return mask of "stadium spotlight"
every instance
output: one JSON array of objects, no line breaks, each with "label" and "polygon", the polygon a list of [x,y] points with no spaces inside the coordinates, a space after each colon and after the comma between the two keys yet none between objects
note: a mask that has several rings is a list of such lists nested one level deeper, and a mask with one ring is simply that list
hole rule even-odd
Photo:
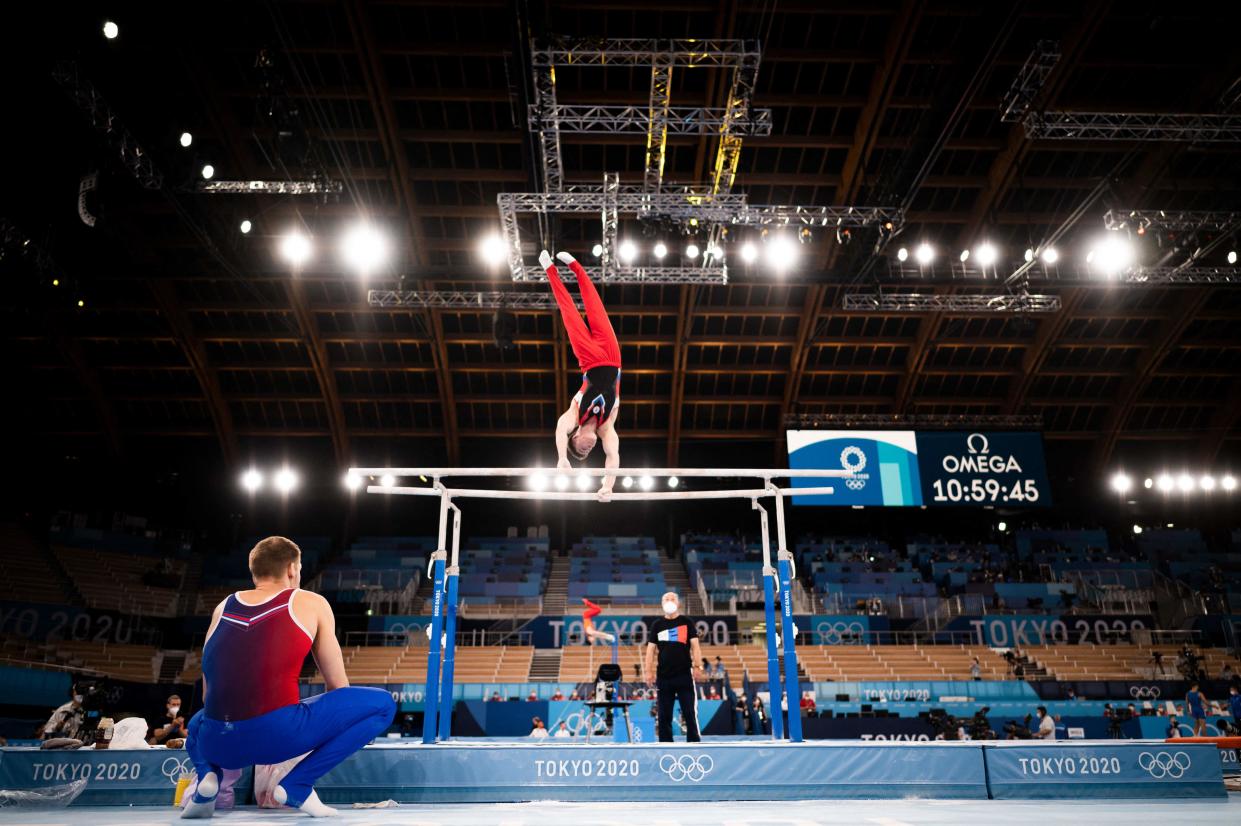
[{"label": "stadium spotlight", "polygon": [[1008,527],[1006,521],[1000,521],[997,526],[999,532],[1002,533],[1006,532]]},{"label": "stadium spotlight", "polygon": [[908,255],[908,251],[905,247],[900,247],[897,252],[897,256],[898,261],[903,262],[907,261]]},{"label": "stadium spotlight", "polygon": [[1111,480],[1111,487],[1118,493],[1127,493],[1132,487],[1132,479],[1127,475],[1122,472],[1115,473]]},{"label": "stadium spotlight", "polygon": [[261,488],[263,481],[262,475],[257,469],[251,468],[242,475],[241,484],[248,492],[253,493]]},{"label": "stadium spotlight", "polygon": [[1236,481],[1234,477],[1230,475],[1225,475],[1220,482],[1222,490],[1230,492],[1236,488]]},{"label": "stadium spotlight", "polygon": [[700,253],[699,247],[694,243],[692,242],[687,245],[685,252],[686,256],[691,259],[696,259]]},{"label": "stadium spotlight", "polygon": [[545,473],[539,472],[531,475],[529,482],[531,488],[537,491],[541,491],[546,489],[548,485],[548,479]]},{"label": "stadium spotlight", "polygon": [[746,241],[740,248],[740,254],[743,261],[748,264],[754,262],[758,256],[758,251],[754,244]]},{"label": "stadium spotlight", "polygon": [[633,261],[637,256],[637,248],[635,243],[630,240],[625,240],[618,246],[618,253],[622,262],[629,263]]},{"label": "stadium spotlight", "polygon": [[242,234],[247,234],[251,231],[252,227],[252,222],[248,219],[244,219],[240,224],[239,229]]},{"label": "stadium spotlight", "polygon": [[715,260],[723,260],[725,256],[723,248],[715,244],[711,244],[707,246],[706,254]]},{"label": "stadium spotlight", "polygon": [[601,244],[595,243],[592,247],[591,251],[592,255],[597,258],[602,256],[603,249]]},{"label": "stadium spotlight", "polygon": [[1228,264],[1233,265],[1237,264],[1238,256],[1237,251],[1234,249],[1228,251],[1226,258]]},{"label": "stadium spotlight", "polygon": [[349,491],[354,492],[360,489],[362,485],[362,481],[361,477],[353,473],[347,472],[343,479],[343,484]]},{"label": "stadium spotlight", "polygon": [[396,480],[395,476],[391,474],[385,474],[381,477],[380,482],[381,486],[385,488],[390,488],[395,486]]},{"label": "stadium spotlight", "polygon": [[1040,256],[1044,264],[1053,265],[1058,261],[1059,254],[1055,247],[1048,247],[1043,249]]},{"label": "stadium spotlight", "polygon": [[643,490],[648,491],[652,489],[654,485],[654,478],[648,475],[643,475],[640,480],[640,486]]},{"label": "stadium spotlight", "polygon": [[585,491],[590,488],[592,481],[591,476],[583,474],[576,477],[576,486],[579,491]]},{"label": "stadium spotlight", "polygon": [[1034,258],[1034,252],[1033,248],[1028,247],[1025,251],[1023,257],[1025,262],[1032,262]]},{"label": "stadium spotlight", "polygon": [[1158,489],[1163,492],[1170,492],[1174,487],[1174,481],[1170,475],[1166,474],[1161,474],[1157,480]]},{"label": "stadium spotlight", "polygon": [[492,266],[501,263],[505,260],[507,250],[504,242],[498,235],[492,234],[483,239],[479,246],[480,253],[485,262]]},{"label": "stadium spotlight", "polygon": [[193,139],[191,132],[186,131],[181,133],[179,139],[180,147],[187,148],[191,146]]},{"label": "stadium spotlight", "polygon": [[1202,490],[1210,492],[1214,490],[1216,486],[1216,480],[1211,475],[1203,475],[1199,480],[1199,485]]},{"label": "stadium spotlight", "polygon": [[915,252],[915,257],[918,263],[924,266],[928,265],[934,260],[935,254],[934,248],[929,243],[922,243],[917,248]]},{"label": "stadium spotlight", "polygon": [[1092,247],[1088,256],[1087,262],[1104,274],[1110,276],[1128,268],[1134,261],[1134,248],[1130,242],[1114,233],[1109,233],[1104,237],[1098,240]]},{"label": "stadium spotlight", "polygon": [[1194,486],[1194,481],[1192,477],[1187,474],[1181,474],[1177,481],[1179,489],[1183,492],[1188,492],[1193,490]]},{"label": "stadium spotlight", "polygon": [[273,480],[276,488],[283,494],[287,494],[294,490],[297,486],[299,481],[298,476],[295,472],[286,466],[277,471]]},{"label": "stadium spotlight", "polygon": [[563,491],[567,489],[569,485],[569,477],[563,474],[560,474],[556,476],[554,484],[557,489]]},{"label": "stadium spotlight", "polygon": [[210,164],[205,164],[201,170],[202,179],[209,180],[214,176],[214,167]]},{"label": "stadium spotlight", "polygon": [[1154,483],[1152,478],[1147,477],[1144,481],[1144,487],[1147,489],[1151,489]]},{"label": "stadium spotlight", "polygon": [[675,476],[668,477],[667,483],[669,487],[674,489],[679,486],[679,478]]},{"label": "stadium spotlight", "polygon": [[280,253],[287,261],[295,266],[299,266],[305,263],[311,256],[313,252],[313,246],[309,237],[297,230],[292,230],[282,238],[280,245]]},{"label": "stadium spotlight", "polygon": [[959,260],[963,263],[969,260],[970,252],[968,249],[963,249],[959,256]]},{"label": "stadium spotlight", "polygon": [[657,259],[661,259],[665,257],[667,253],[667,247],[662,241],[656,243],[653,248],[653,254]]},{"label": "stadium spotlight", "polygon": [[622,479],[622,486],[627,489],[632,488],[634,481],[631,476],[627,476]]},{"label": "stadium spotlight", "polygon": [[110,20],[104,22],[102,30],[105,37],[110,40],[117,38],[119,34],[119,28],[117,24]]},{"label": "stadium spotlight", "polygon": [[1132,531],[1134,535],[1139,535],[1143,532],[1143,528],[1137,524],[1132,525]]},{"label": "stadium spotlight", "polygon": [[998,257],[998,251],[994,245],[989,242],[984,242],[973,253],[976,260],[979,265],[984,268],[993,265],[996,261]]},{"label": "stadium spotlight", "polygon": [[778,272],[783,272],[791,266],[798,256],[798,248],[791,238],[783,234],[779,234],[772,237],[765,246],[766,257],[768,265]]},{"label": "stadium spotlight", "polygon": [[361,221],[348,229],[342,238],[340,250],[345,263],[361,275],[366,275],[384,263],[388,256],[389,247],[387,238],[373,226]]}]

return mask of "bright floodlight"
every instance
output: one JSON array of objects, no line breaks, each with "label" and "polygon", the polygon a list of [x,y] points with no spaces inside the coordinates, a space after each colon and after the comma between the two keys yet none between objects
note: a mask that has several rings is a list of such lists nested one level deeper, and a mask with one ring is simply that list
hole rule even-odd
[{"label": "bright floodlight", "polygon": [[1050,265],[1055,264],[1058,260],[1059,254],[1055,247],[1046,247],[1041,254],[1041,258],[1044,263]]},{"label": "bright floodlight", "polygon": [[653,249],[654,256],[658,259],[664,258],[667,253],[667,246],[662,242],[657,242]]},{"label": "bright floodlight", "polygon": [[555,481],[555,486],[557,489],[562,491],[567,489],[569,485],[569,477],[563,474],[561,474],[556,476]]},{"label": "bright floodlight", "polygon": [[381,477],[380,482],[381,486],[385,488],[390,488],[395,486],[396,480],[395,476],[391,474],[385,474]]},{"label": "bright floodlight", "polygon": [[959,260],[963,263],[967,261],[970,255],[970,251],[967,249],[963,249],[959,256]]},{"label": "bright floodlight", "polygon": [[1152,479],[1148,477],[1144,481],[1144,487],[1147,489],[1151,489],[1154,483]]},{"label": "bright floodlight", "polygon": [[1225,475],[1221,480],[1221,486],[1223,490],[1231,492],[1236,488],[1236,481],[1234,477],[1230,475]]},{"label": "bright floodlight", "polygon": [[1170,492],[1174,487],[1175,483],[1171,476],[1167,474],[1163,474],[1158,477],[1157,482],[1158,489],[1163,492]]},{"label": "bright floodlight", "polygon": [[1128,268],[1134,261],[1134,248],[1130,242],[1116,233],[1109,233],[1092,247],[1088,263],[1106,275],[1112,275]]},{"label": "bright floodlight", "polygon": [[274,483],[279,492],[287,494],[296,488],[299,480],[297,474],[292,470],[286,467],[282,467],[274,476]]},{"label": "bright floodlight", "polygon": [[743,261],[747,263],[752,263],[758,258],[758,250],[751,242],[745,242],[740,249],[740,254]]},{"label": "bright floodlight", "polygon": [[980,266],[985,267],[993,265],[998,257],[998,252],[994,245],[988,242],[983,242],[974,252],[975,259]]},{"label": "bright floodlight", "polygon": [[244,219],[240,224],[239,230],[244,234],[248,234],[252,228],[252,223],[249,219]]},{"label": "bright floodlight", "polygon": [[532,489],[539,491],[545,490],[548,485],[548,477],[542,472],[531,475],[529,483]]},{"label": "bright floodlight", "polygon": [[103,26],[103,34],[109,40],[114,39],[119,35],[119,26],[114,22],[108,19]]},{"label": "bright floodlight", "polygon": [[489,264],[497,264],[501,263],[505,260],[507,251],[504,241],[497,235],[492,234],[484,238],[479,247],[480,253],[485,262]]},{"label": "bright floodlight", "polygon": [[1216,486],[1216,480],[1211,475],[1204,475],[1199,480],[1199,485],[1203,491],[1213,491]]},{"label": "bright floodlight", "polygon": [[1192,477],[1187,474],[1183,474],[1178,477],[1177,483],[1179,488],[1182,492],[1188,492],[1193,490],[1194,486],[1194,481]]},{"label": "bright floodlight", "polygon": [[280,254],[287,261],[295,266],[299,266],[309,259],[313,251],[313,246],[310,238],[297,230],[292,230],[283,237],[280,244]]},{"label": "bright floodlight", "polygon": [[625,240],[618,246],[618,253],[621,260],[626,263],[632,262],[637,256],[637,248],[635,243],[630,240]]},{"label": "bright floodlight", "polygon": [[677,488],[679,485],[679,478],[675,476],[668,477],[667,483],[670,488]]},{"label": "bright floodlight", "polygon": [[362,482],[361,477],[353,473],[346,473],[343,480],[343,483],[346,488],[351,491],[356,491],[361,488]]},{"label": "bright floodlight", "polygon": [[180,146],[188,148],[192,144],[193,138],[192,134],[187,131],[180,134],[179,140]]},{"label": "bright floodlight", "polygon": [[640,486],[644,491],[648,491],[652,489],[654,485],[654,478],[648,475],[643,475],[640,480]]},{"label": "bright floodlight", "polygon": [[601,256],[603,251],[602,245],[597,243],[592,246],[591,252],[593,256],[597,258]]},{"label": "bright floodlight", "polygon": [[1024,253],[1024,260],[1027,262],[1031,262],[1034,257],[1034,252],[1033,248],[1027,248]]},{"label": "bright floodlight", "polygon": [[706,254],[715,260],[723,260],[725,256],[723,248],[716,245],[712,244],[707,246]]},{"label": "bright floodlight", "polygon": [[923,266],[929,265],[935,259],[935,250],[929,243],[922,243],[915,249],[915,258],[918,263]]},{"label": "bright floodlight", "polygon": [[1137,524],[1132,525],[1132,530],[1135,535],[1139,535],[1143,532],[1143,528]]},{"label": "bright floodlight", "polygon": [[262,474],[255,469],[251,468],[242,475],[241,482],[243,488],[252,493],[256,492],[262,486],[263,480]]},{"label": "bright floodlight", "polygon": [[213,177],[215,172],[214,167],[210,164],[205,164],[201,170],[201,174],[204,180],[209,180]]},{"label": "bright floodlight", "polygon": [[622,479],[622,484],[625,489],[632,488],[634,481],[631,476],[627,476]]},{"label": "bright floodlight", "polygon": [[1008,526],[1006,522],[1000,521],[997,526],[999,532],[1006,532]]},{"label": "bright floodlight", "polygon": [[692,259],[696,259],[700,253],[699,247],[696,244],[691,242],[687,246],[685,252],[686,256]]},{"label": "bright floodlight", "polygon": [[1124,473],[1117,472],[1111,479],[1111,485],[1114,490],[1119,493],[1127,493],[1132,487],[1132,479]]},{"label": "bright floodlight", "polygon": [[786,270],[797,260],[798,248],[793,239],[783,234],[772,237],[765,246],[765,255],[768,265],[780,273]]},{"label": "bright floodlight", "polygon": [[359,223],[350,228],[343,237],[341,243],[341,253],[345,263],[358,273],[364,275],[373,271],[384,263],[388,256],[389,248],[388,239],[371,224]]},{"label": "bright floodlight", "polygon": [[905,247],[900,247],[897,252],[897,257],[898,261],[903,262],[907,261],[908,255],[908,251]]},{"label": "bright floodlight", "polygon": [[1236,250],[1230,250],[1227,254],[1226,259],[1228,264],[1233,265],[1237,263],[1238,258],[1238,254]]},{"label": "bright floodlight", "polygon": [[589,475],[583,474],[576,477],[576,486],[579,491],[585,491],[589,489],[592,483],[592,479]]}]

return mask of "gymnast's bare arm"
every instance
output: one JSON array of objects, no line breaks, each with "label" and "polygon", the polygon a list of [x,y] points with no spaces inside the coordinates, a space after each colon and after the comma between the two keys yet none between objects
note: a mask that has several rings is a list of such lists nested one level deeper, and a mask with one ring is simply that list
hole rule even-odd
[{"label": "gymnast's bare arm", "polygon": [[[614,409],[612,415],[599,432],[599,436],[605,455],[604,469],[614,469],[620,467],[619,438],[615,424],[618,410]],[[599,492],[600,498],[606,498],[612,493],[615,477],[611,474],[606,474]]]},{"label": "gymnast's bare arm", "polygon": [[349,682],[344,665],[342,652],[335,633],[335,620],[330,604],[320,595],[300,589],[295,595],[294,613],[313,638],[312,654],[325,681],[325,687],[328,691],[349,686]]},{"label": "gymnast's bare arm", "polygon": [[555,439],[558,456],[558,469],[570,469],[571,465],[567,457],[567,449],[569,436],[577,425],[577,405],[571,402],[569,408],[558,418],[555,434]]}]

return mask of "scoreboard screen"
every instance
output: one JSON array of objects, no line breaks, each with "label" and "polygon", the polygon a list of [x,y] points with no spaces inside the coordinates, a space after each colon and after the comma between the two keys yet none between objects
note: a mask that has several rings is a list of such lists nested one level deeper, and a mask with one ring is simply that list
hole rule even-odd
[{"label": "scoreboard screen", "polygon": [[797,430],[787,432],[790,469],[846,469],[855,475],[849,479],[793,479],[793,488],[831,485],[837,490],[832,496],[794,496],[793,504],[851,506],[858,505],[885,506],[996,505],[1006,507],[1051,505],[1041,434],[1036,432]]}]

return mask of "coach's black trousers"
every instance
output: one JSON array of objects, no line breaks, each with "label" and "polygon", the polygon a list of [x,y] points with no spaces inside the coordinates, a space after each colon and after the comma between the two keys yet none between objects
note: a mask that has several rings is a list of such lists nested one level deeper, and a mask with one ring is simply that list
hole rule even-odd
[{"label": "coach's black trousers", "polygon": [[673,742],[672,721],[674,702],[679,701],[686,728],[688,742],[700,742],[698,722],[696,718],[696,698],[695,685],[691,674],[687,673],[679,676],[657,680],[657,733],[659,742]]}]

